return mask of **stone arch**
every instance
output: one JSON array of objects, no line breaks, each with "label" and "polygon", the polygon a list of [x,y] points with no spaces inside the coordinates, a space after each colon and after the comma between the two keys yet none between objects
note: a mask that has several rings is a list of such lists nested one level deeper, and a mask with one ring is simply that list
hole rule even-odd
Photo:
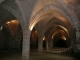
[{"label": "stone arch", "polygon": [[[40,16],[44,14],[44,12],[49,10],[51,9],[55,10],[53,9],[57,10],[67,17],[69,19],[69,23],[70,21],[72,26],[74,26],[74,23],[72,23],[73,22],[70,17],[66,14],[64,12],[64,10],[63,10],[60,8],[51,4],[49,5],[48,5],[35,14],[32,19],[33,19],[29,28],[31,28],[31,26],[33,26],[39,21],[41,20],[37,18],[41,17]],[[62,11],[63,11],[63,12],[62,12]]]},{"label": "stone arch", "polygon": [[[17,5],[19,4],[17,4],[13,1],[10,1],[6,2],[8,1],[4,1],[1,3],[1,7],[5,9],[11,13],[18,19],[21,24],[24,24],[24,20],[22,16],[22,12],[21,14],[20,9]],[[11,2],[11,6],[10,4]]]},{"label": "stone arch", "polygon": [[[27,20],[26,20],[25,14],[24,14],[24,11],[22,10],[23,8],[22,8],[22,5],[20,5],[21,3],[19,2],[19,0],[15,0],[14,2],[13,0],[4,1],[0,4],[1,7],[10,12],[11,14],[13,14],[18,20],[20,23],[22,28],[22,32],[23,32],[23,50],[22,50],[22,58],[24,60],[24,59],[29,59],[29,44],[30,42],[29,42],[29,39],[30,39],[30,34],[31,33],[30,30],[28,28]],[[26,49],[26,45],[28,49]],[[25,53],[27,54],[25,55]],[[26,50],[26,51],[25,51]],[[27,55],[27,56],[26,56]]]},{"label": "stone arch", "polygon": [[[57,19],[58,19],[58,22],[54,21],[50,21],[54,18],[50,18],[52,19],[44,25],[46,26],[42,27],[44,28],[43,31],[44,29],[43,33],[49,28],[52,26],[62,26],[66,27],[66,28],[69,32],[67,33],[71,33],[72,29],[70,32],[70,28],[72,27],[67,27],[67,24],[65,23],[55,16],[52,16]],[[60,20],[60,21],[59,22],[59,20]],[[50,23],[49,24],[49,22],[50,22]],[[56,25],[56,23],[57,23],[57,24]],[[47,27],[47,25],[48,25],[48,26]]]},{"label": "stone arch", "polygon": [[[80,32],[79,32],[79,26],[78,25],[79,24],[79,21],[78,18],[76,16],[73,11],[70,10],[63,1],[56,0],[58,2],[58,4],[60,4],[62,6],[61,9],[63,9],[64,11],[67,11],[67,13],[69,16],[67,16],[69,18],[69,20],[72,20],[71,24],[73,22],[74,29],[76,28],[77,41],[79,39]],[[38,3],[39,0],[37,0],[35,6],[36,7],[36,5]],[[70,16],[70,17],[69,17]],[[77,20],[77,21],[76,21]]]},{"label": "stone arch", "polygon": [[[73,29],[76,27],[77,28],[76,24],[75,25],[73,19],[68,11],[67,12],[65,12],[67,9],[64,8],[64,7],[58,7],[58,6],[53,5],[52,3],[53,7],[52,6],[49,7],[48,5],[47,6],[48,8],[45,8],[46,9],[43,8],[39,10],[32,18],[32,20],[30,20],[30,23],[31,25],[29,25],[29,29],[32,30],[33,27],[36,25],[36,23],[38,23],[43,18],[39,19],[39,17],[41,17],[41,15],[45,15],[42,13],[45,12],[47,9],[51,9],[52,8],[54,9],[53,7],[55,7],[57,11],[58,10],[59,12],[63,13],[63,15],[65,15],[68,20],[70,23],[72,25]],[[39,14],[39,12],[42,12]],[[44,9],[43,11],[42,9]],[[39,1],[39,0],[38,0]],[[51,5],[51,4],[50,5]],[[38,14],[37,14],[38,13]]]},{"label": "stone arch", "polygon": [[[75,16],[75,12],[70,10],[63,1],[57,0],[57,2],[61,4],[63,7],[68,13],[73,21],[75,27],[73,28],[77,30],[75,31],[76,33],[76,40],[77,42],[80,38],[79,39],[80,34],[79,29],[80,31],[79,27],[80,29],[79,23],[80,25],[80,22],[76,15]],[[77,21],[76,22],[76,20],[77,20]]]},{"label": "stone arch", "polygon": [[[32,10],[36,9],[34,7],[36,7],[38,1],[39,2],[40,0],[33,0],[35,3],[32,4],[31,6],[34,8],[32,8],[30,7],[32,10],[30,10],[28,14],[29,14],[29,16],[26,17],[25,14],[24,10],[26,10],[26,9],[23,10],[22,7],[26,8],[26,7],[24,7],[25,6],[25,4],[23,6],[21,5],[21,2],[20,2],[21,0],[15,0],[14,2],[13,0],[8,0],[8,3],[9,3],[9,1],[12,1],[13,3],[15,3],[16,6],[14,7],[14,6],[11,4],[12,6],[10,6],[10,4],[9,5],[1,3],[1,2],[5,2],[4,0],[2,0],[0,2],[2,7],[12,13],[15,17],[17,17],[17,18],[20,22],[21,23],[22,29],[23,30],[23,39],[24,39],[24,42],[23,43],[25,44],[23,45],[24,47],[23,47],[24,50],[23,50],[23,54],[22,55],[23,55],[23,60],[28,60],[29,59],[29,49],[26,49],[26,46],[27,46],[27,48],[29,48],[29,45],[30,43],[29,44],[30,30],[29,30],[29,24],[34,24],[33,27],[38,21],[37,22],[34,20],[34,21],[32,21],[32,22],[30,21],[30,19],[29,19],[31,16],[30,15],[33,11]],[[61,8],[58,7],[54,5],[54,6],[53,6],[50,4],[50,6],[48,4],[47,7],[49,7],[47,9],[45,8],[45,9],[44,8],[41,9],[41,14],[49,8],[49,9],[56,8],[56,10],[58,10],[63,13],[64,15],[67,16],[68,19],[68,18],[74,28],[76,28],[77,31],[77,36],[79,38],[80,32],[79,32],[79,26],[78,25],[79,23],[78,23],[79,21],[76,21],[76,20],[79,20],[76,18],[76,16],[71,13],[70,13],[71,11],[68,9],[68,11],[67,11],[67,8],[64,8],[66,7],[65,4],[61,0],[59,1],[59,0],[56,0],[56,1],[58,1],[59,4],[65,7],[61,7]],[[30,6],[30,4],[28,2],[31,2],[31,0],[23,0],[22,3],[25,2],[27,4],[28,3],[29,5],[26,6]],[[17,7],[17,10],[14,9],[15,7]],[[66,14],[64,12],[67,11]],[[27,17],[29,17],[27,21]],[[38,16],[39,18],[41,15]],[[32,6],[34,4],[34,6]],[[42,9],[44,9],[44,11]],[[69,16],[67,16],[68,14]],[[27,22],[29,22],[28,24]],[[76,22],[75,24],[74,22]],[[76,24],[77,24],[77,27]],[[32,25],[31,25],[30,28]],[[68,11],[70,11],[68,12]],[[71,16],[69,17],[69,16]],[[70,18],[70,17],[72,17]],[[26,42],[28,42],[26,43]],[[49,0],[48,0],[49,1]],[[52,0],[53,1],[53,0]],[[55,0],[54,1],[55,1]],[[28,2],[27,2],[28,1]],[[6,2],[7,3],[7,2]],[[10,2],[11,3],[11,2]],[[28,7],[29,8],[29,7]],[[62,11],[63,11],[63,12]],[[30,13],[31,12],[31,13]],[[36,16],[37,17],[37,16]],[[36,18],[37,19],[37,18]],[[40,21],[40,20],[39,20]],[[31,22],[31,23],[30,22]],[[35,22],[35,23],[34,22]],[[26,51],[26,52],[25,51]],[[26,55],[27,54],[27,55]]]},{"label": "stone arch", "polygon": [[[65,31],[66,35],[69,37],[70,37],[70,35],[68,31],[66,31],[64,30],[67,28],[63,27],[66,28],[64,29],[61,27],[60,27],[61,25],[57,25],[57,26],[59,26],[61,29]],[[50,31],[52,31],[57,28],[56,27],[56,25],[54,25],[54,24],[50,26],[44,31],[44,32],[51,27],[53,27],[55,28],[52,28],[52,30]],[[52,33],[53,32],[51,32],[50,32],[48,36],[49,37],[53,36],[52,35]]]}]

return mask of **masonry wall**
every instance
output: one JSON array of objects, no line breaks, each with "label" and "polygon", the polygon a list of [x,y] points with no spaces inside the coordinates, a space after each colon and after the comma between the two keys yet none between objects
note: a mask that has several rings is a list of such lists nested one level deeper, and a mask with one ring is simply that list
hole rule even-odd
[{"label": "masonry wall", "polygon": [[0,50],[21,50],[22,48],[22,32],[21,28],[19,28],[15,35],[11,35],[11,34],[8,29],[4,29],[4,27],[2,31],[0,31]]}]

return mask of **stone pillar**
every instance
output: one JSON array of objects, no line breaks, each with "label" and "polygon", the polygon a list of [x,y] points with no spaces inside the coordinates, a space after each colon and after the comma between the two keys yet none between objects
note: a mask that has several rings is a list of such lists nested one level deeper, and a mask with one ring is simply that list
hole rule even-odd
[{"label": "stone pillar", "polygon": [[43,36],[39,35],[38,38],[38,52],[42,52],[43,50]]},{"label": "stone pillar", "polygon": [[29,56],[30,48],[30,32],[31,34],[30,30],[25,29],[23,32],[23,43],[22,56],[22,60],[29,60]]}]

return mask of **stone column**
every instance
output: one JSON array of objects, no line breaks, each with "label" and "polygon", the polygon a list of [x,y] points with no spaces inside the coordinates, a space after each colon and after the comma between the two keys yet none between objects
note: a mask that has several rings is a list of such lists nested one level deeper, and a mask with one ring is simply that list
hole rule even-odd
[{"label": "stone column", "polygon": [[29,60],[30,47],[30,32],[31,34],[30,30],[25,29],[23,32],[23,43],[22,56],[22,60]]},{"label": "stone column", "polygon": [[43,50],[43,36],[39,35],[38,38],[38,52],[42,52]]}]

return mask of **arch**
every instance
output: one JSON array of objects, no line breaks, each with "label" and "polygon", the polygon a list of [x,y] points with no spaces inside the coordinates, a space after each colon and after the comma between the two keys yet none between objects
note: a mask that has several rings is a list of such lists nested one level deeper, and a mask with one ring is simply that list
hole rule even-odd
[{"label": "arch", "polygon": [[[57,2],[61,4],[63,8],[67,11],[73,21],[75,27],[74,27],[76,30],[76,40],[77,42],[80,38],[79,39],[80,34],[79,29],[80,31],[79,27],[80,29],[79,23],[80,25],[80,22],[74,11],[71,10],[66,6],[65,2],[58,0],[56,0]],[[76,22],[76,20],[77,20],[77,21]]]},{"label": "arch", "polygon": [[[22,8],[22,5],[19,5],[22,4],[19,2],[19,0],[15,0],[14,2],[13,0],[9,0],[9,1],[7,1],[5,0],[5,1],[3,1],[0,5],[3,8],[13,14],[18,20],[20,23],[22,28],[22,32],[23,32],[23,44],[22,45],[23,45],[23,50],[22,50],[22,58],[24,60],[24,59],[29,59],[29,44],[31,43],[29,41],[30,40],[30,34],[31,34],[31,31],[28,29],[28,25],[27,22],[24,12],[22,9],[24,8]],[[26,49],[26,48],[28,48]],[[25,54],[26,53],[26,55]],[[27,46],[27,47],[26,47]],[[26,51],[25,50],[26,50]]]},{"label": "arch", "polygon": [[[68,18],[69,22],[71,22],[71,25],[74,26],[74,24],[70,17],[66,14],[64,13],[64,9],[63,11],[60,7],[58,7],[52,4],[46,6],[45,7],[35,14],[36,15],[31,18],[34,20],[32,20],[30,25],[29,28],[32,29],[36,23],[40,21],[39,17],[44,14],[48,12],[45,11],[49,11],[48,13],[50,13],[50,11],[48,10],[56,10],[60,12],[65,16]],[[55,13],[53,12],[52,12],[53,14]]]},{"label": "arch", "polygon": [[[43,34],[47,29],[50,28],[51,26],[54,26],[54,27],[58,26],[61,27],[62,29],[67,29],[68,31],[67,33],[70,33],[70,35],[73,35],[71,34],[71,31],[73,31],[73,29],[72,30],[69,29],[73,27],[68,27],[66,23],[64,23],[64,22],[60,21],[60,19],[57,18],[57,17],[53,17],[59,20],[54,21],[53,18],[48,23],[46,23],[46,25],[43,27]],[[64,26],[64,27],[61,26]],[[47,25],[49,25],[47,26]],[[64,27],[66,27],[64,28]],[[58,21],[58,22],[57,22]]]},{"label": "arch", "polygon": [[[65,33],[65,35],[67,38],[71,38],[70,37],[69,31],[64,30],[67,29],[63,26],[59,25],[52,25],[54,26],[50,26],[47,30],[47,32],[50,27],[52,29],[50,30],[49,31],[49,32],[47,36],[47,38],[51,38],[51,40],[54,36],[56,34],[60,32],[63,33]],[[56,28],[59,27],[59,29]],[[53,35],[53,33],[54,33],[54,34]]]},{"label": "arch", "polygon": [[[20,12],[20,8],[16,2],[14,1],[10,1],[6,2],[8,1],[3,1],[0,5],[0,6],[14,15],[19,21],[21,25],[22,26],[25,22],[22,16],[22,13]],[[9,4],[12,3],[11,5]],[[14,6],[14,7],[13,8],[13,6]]]}]

